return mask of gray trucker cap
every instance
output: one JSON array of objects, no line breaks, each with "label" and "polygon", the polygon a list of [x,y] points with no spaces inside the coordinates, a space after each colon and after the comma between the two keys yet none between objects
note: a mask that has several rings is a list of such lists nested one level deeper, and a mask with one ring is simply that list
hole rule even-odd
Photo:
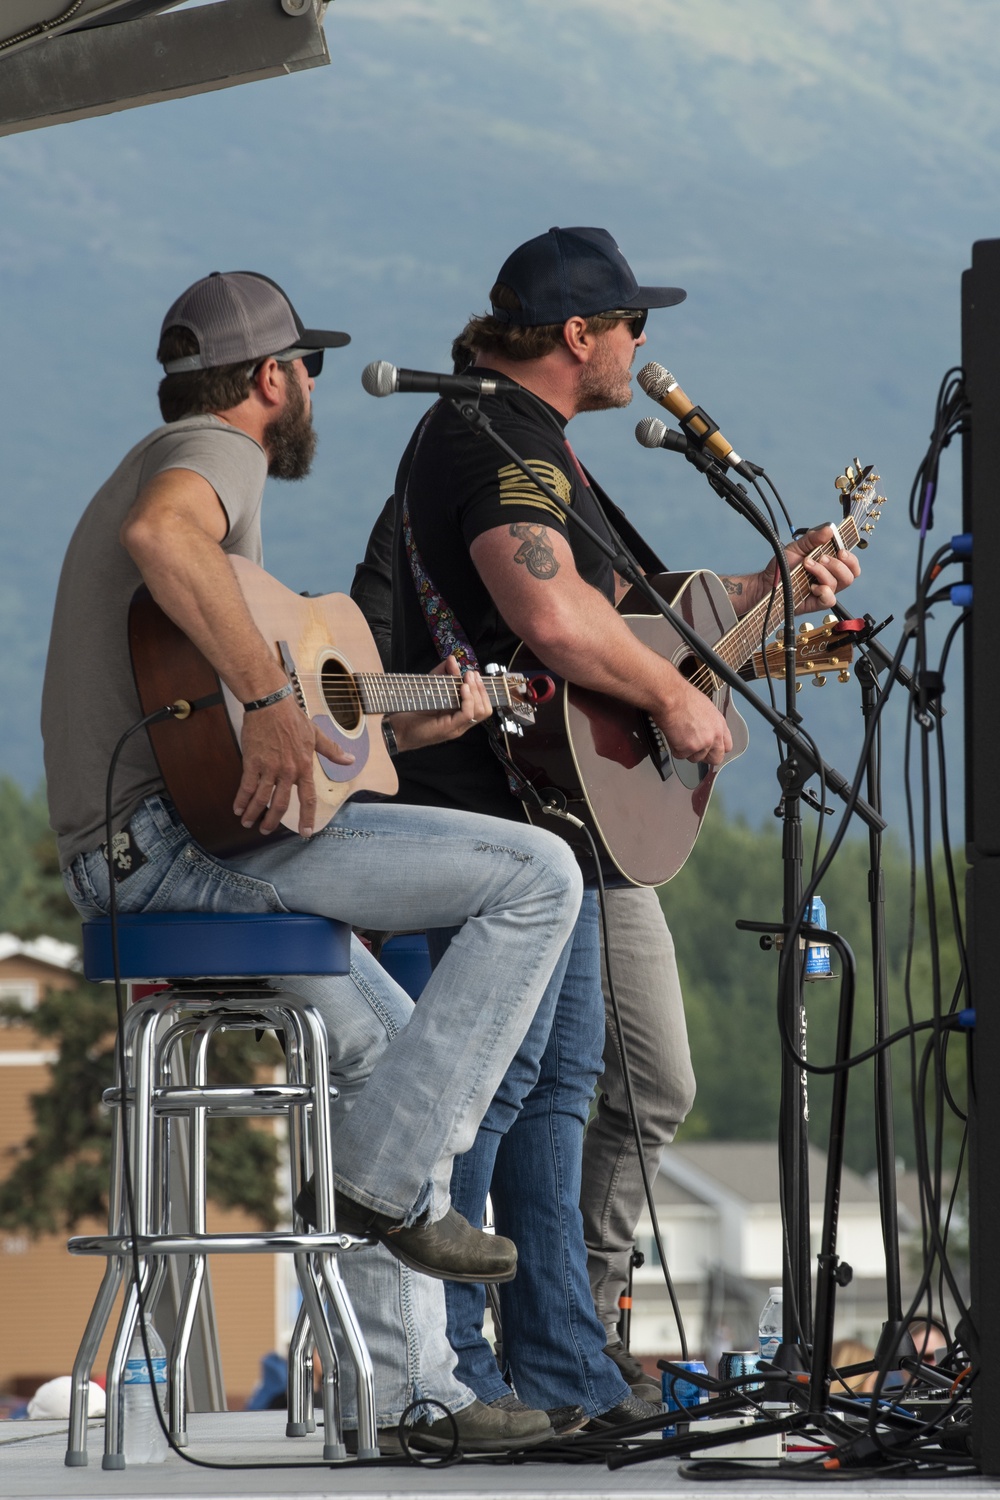
[{"label": "gray trucker cap", "polygon": [[215,272],[193,284],[174,302],[163,320],[161,335],[171,325],[188,329],[198,341],[200,352],[164,363],[167,374],[252,361],[276,355],[291,358],[327,348],[343,347],[351,341],[348,333],[305,328],[286,294],[274,281],[258,273],[241,271],[224,273]]}]

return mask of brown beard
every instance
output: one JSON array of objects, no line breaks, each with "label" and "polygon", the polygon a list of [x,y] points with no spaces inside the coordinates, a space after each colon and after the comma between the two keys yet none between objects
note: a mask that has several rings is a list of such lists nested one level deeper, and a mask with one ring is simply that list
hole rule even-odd
[{"label": "brown beard", "polygon": [[612,409],[624,407],[630,404],[633,395],[629,381],[630,359],[628,368],[623,369],[620,361],[614,358],[606,341],[610,334],[603,334],[599,340],[597,356],[586,365],[581,374],[577,400],[578,411]]},{"label": "brown beard", "polygon": [[268,456],[268,474],[273,478],[295,480],[304,478],[310,471],[317,444],[317,434],[312,423],[311,410],[307,410],[305,399],[300,383],[291,369],[285,368],[284,374],[287,399],[284,409],[266,426],[263,443]]}]

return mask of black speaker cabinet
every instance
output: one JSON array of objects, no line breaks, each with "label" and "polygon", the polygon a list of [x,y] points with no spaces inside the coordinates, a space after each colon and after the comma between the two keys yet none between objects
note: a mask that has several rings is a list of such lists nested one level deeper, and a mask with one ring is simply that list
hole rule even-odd
[{"label": "black speaker cabinet", "polygon": [[976,1012],[970,1081],[970,1244],[972,1315],[974,1325],[973,1444],[984,1474],[1000,1474],[1000,1067],[1000,862],[1000,657],[994,643],[991,599],[994,573],[1000,561],[1000,240],[977,241],[962,286],[962,350],[970,417],[963,443],[963,525],[973,536],[973,557],[967,573],[974,586],[972,617],[966,631],[965,690],[967,847],[970,864],[967,880],[967,902],[970,1003]]}]

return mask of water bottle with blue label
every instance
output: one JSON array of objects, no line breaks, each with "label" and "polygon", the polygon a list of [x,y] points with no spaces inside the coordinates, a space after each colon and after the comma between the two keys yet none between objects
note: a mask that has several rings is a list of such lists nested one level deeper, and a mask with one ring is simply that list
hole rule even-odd
[{"label": "water bottle with blue label", "polygon": [[769,1297],[762,1310],[759,1319],[758,1334],[760,1357],[762,1361],[772,1361],[782,1341],[783,1333],[783,1286],[769,1287]]},{"label": "water bottle with blue label", "polygon": [[150,1464],[163,1462],[167,1456],[168,1444],[155,1410],[154,1399],[163,1413],[166,1408],[167,1376],[166,1349],[151,1321],[147,1321],[146,1326],[153,1376],[152,1386],[140,1329],[136,1329],[123,1374],[123,1451],[126,1464]]}]

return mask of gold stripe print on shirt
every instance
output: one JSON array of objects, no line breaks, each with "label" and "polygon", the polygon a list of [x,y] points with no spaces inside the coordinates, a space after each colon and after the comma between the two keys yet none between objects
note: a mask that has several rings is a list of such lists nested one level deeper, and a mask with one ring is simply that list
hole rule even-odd
[{"label": "gold stripe print on shirt", "polygon": [[[509,463],[498,470],[499,492],[500,505],[527,505],[544,511],[559,521],[564,519],[564,513],[514,465]],[[529,468],[567,504],[571,504],[571,489],[569,480],[563,471],[549,461],[525,460]]]}]

